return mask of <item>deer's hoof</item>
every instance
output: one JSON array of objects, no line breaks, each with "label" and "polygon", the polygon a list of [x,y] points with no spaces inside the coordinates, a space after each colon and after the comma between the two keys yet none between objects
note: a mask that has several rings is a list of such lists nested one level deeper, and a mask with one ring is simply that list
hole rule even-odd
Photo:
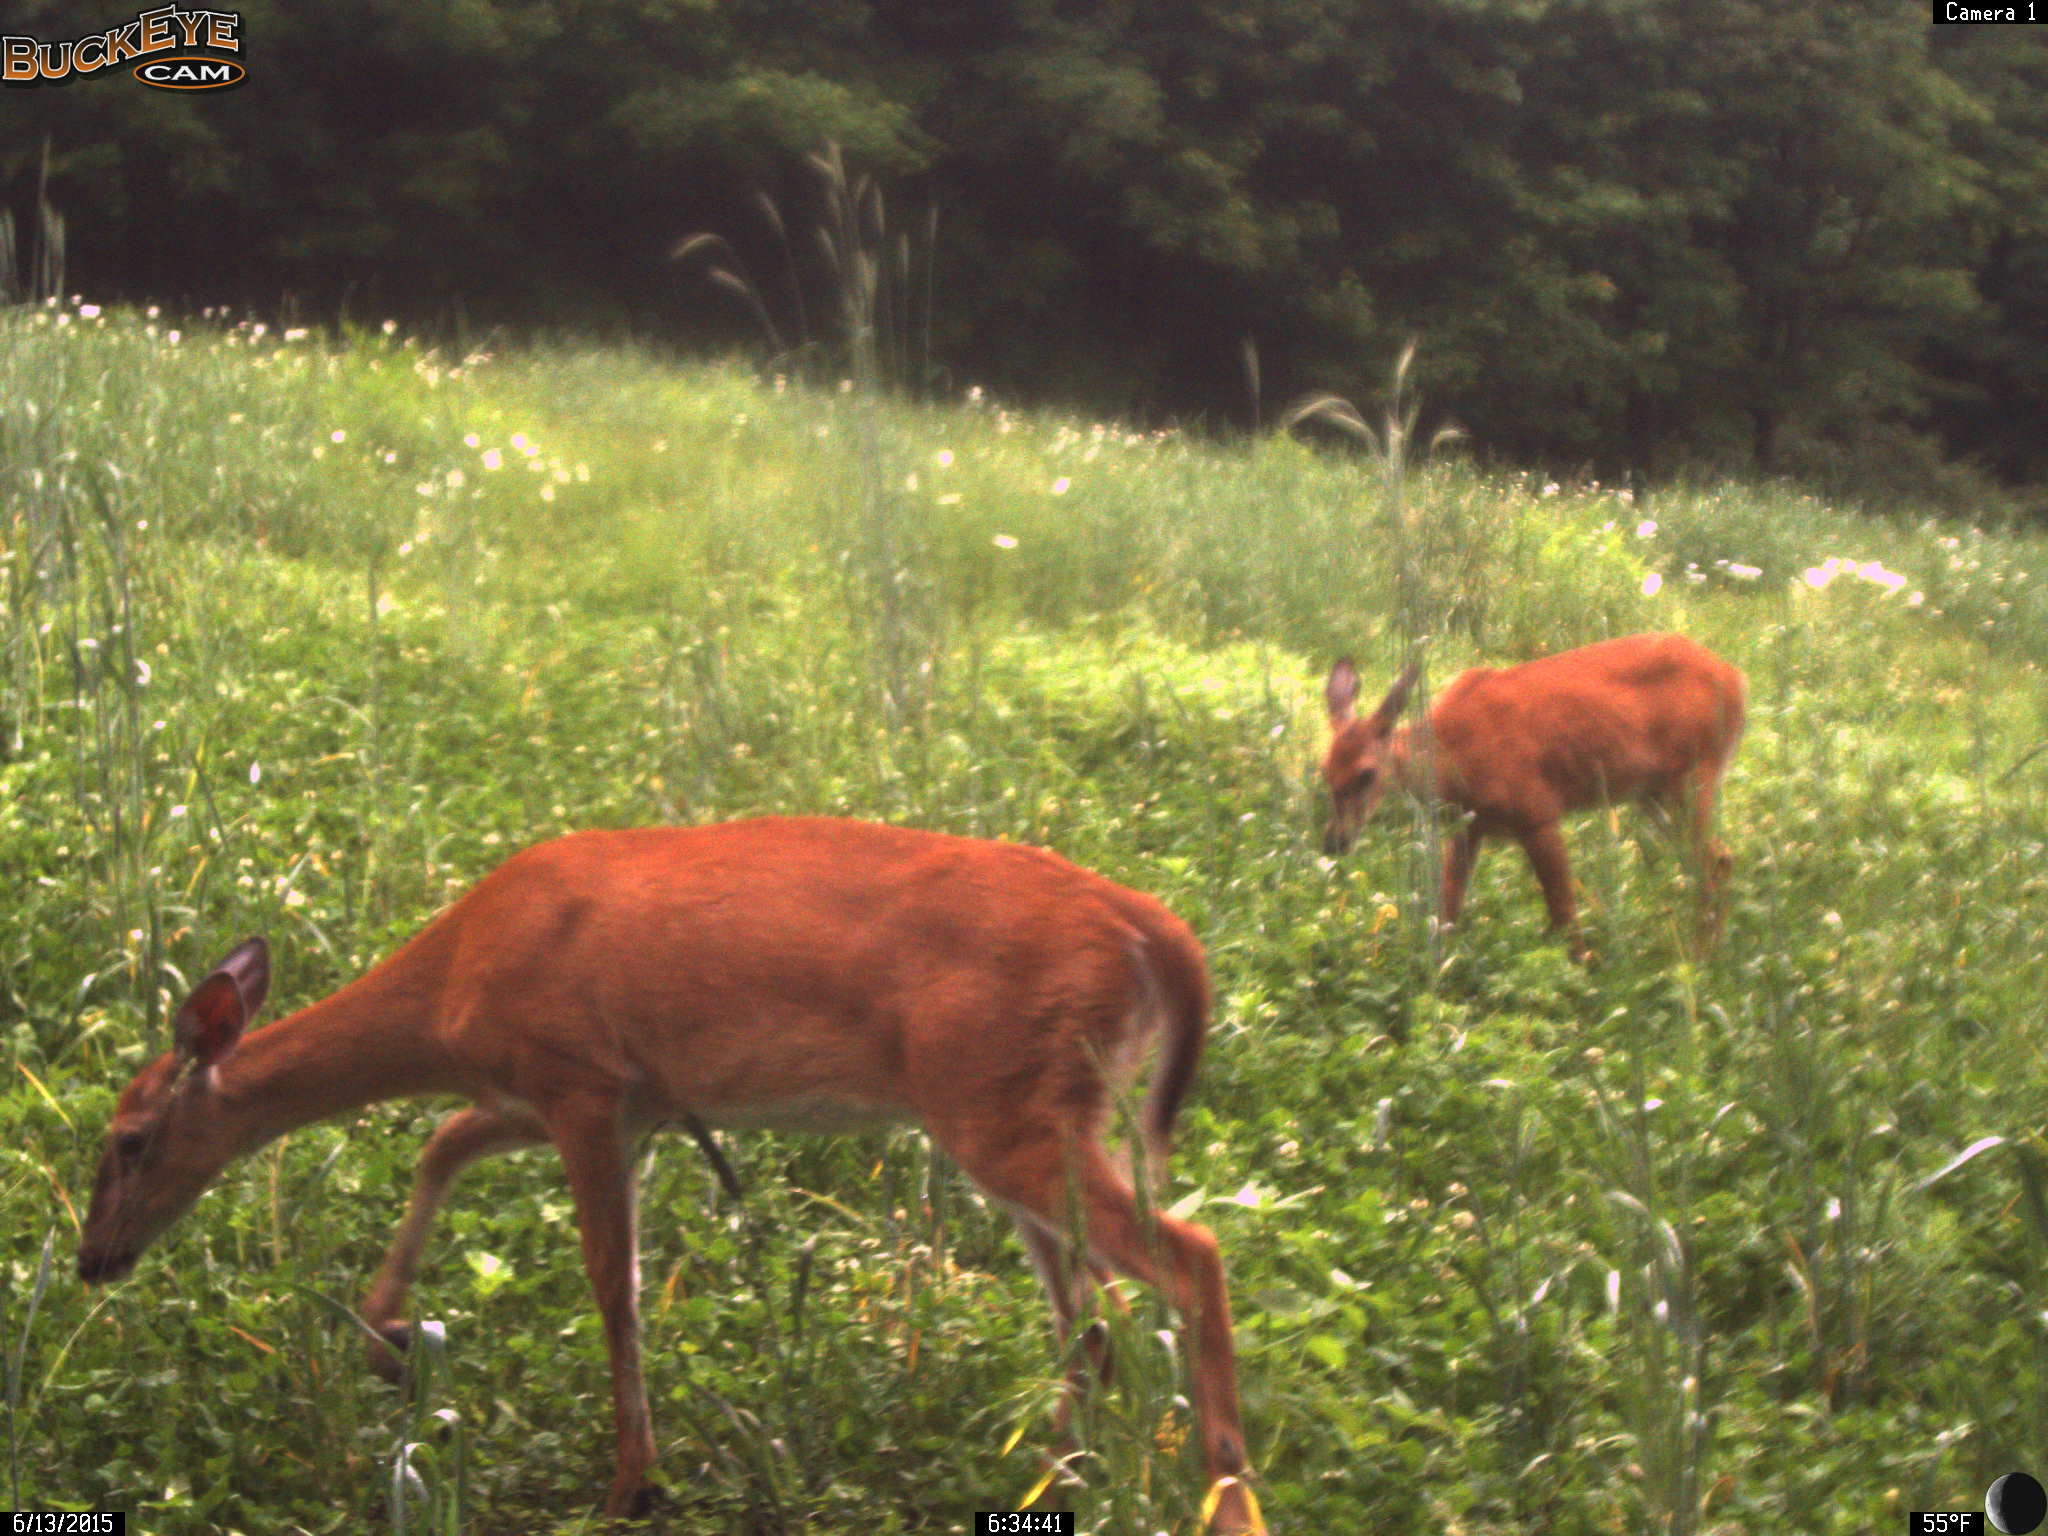
[{"label": "deer's hoof", "polygon": [[636,1521],[646,1519],[656,1514],[666,1504],[666,1498],[658,1484],[643,1480],[626,1487],[614,1486],[606,1501],[604,1514],[611,1520]]},{"label": "deer's hoof", "polygon": [[376,1327],[378,1339],[368,1345],[367,1356],[370,1369],[384,1380],[396,1384],[403,1380],[406,1368],[406,1354],[412,1339],[412,1329],[410,1323],[394,1322]]}]

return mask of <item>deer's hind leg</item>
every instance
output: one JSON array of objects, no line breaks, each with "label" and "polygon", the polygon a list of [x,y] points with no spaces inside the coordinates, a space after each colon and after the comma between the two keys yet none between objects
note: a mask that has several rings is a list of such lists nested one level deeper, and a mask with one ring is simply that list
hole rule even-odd
[{"label": "deer's hind leg", "polygon": [[[1012,1216],[1048,1298],[1053,1315],[1055,1336],[1064,1353],[1089,1292],[1099,1290],[1127,1310],[1124,1299],[1106,1284],[1110,1276],[1106,1266],[1090,1255],[1076,1253],[1070,1243],[1022,1208],[1014,1208]],[[1072,1359],[1068,1370],[1068,1391],[1063,1395],[1054,1420],[1055,1457],[1062,1460],[1076,1448],[1071,1426],[1075,1411],[1096,1380],[1106,1385],[1112,1380],[1114,1362],[1108,1334],[1099,1317],[1089,1321],[1082,1330],[1083,1354]]]},{"label": "deer's hind leg", "polygon": [[1071,1238],[1074,1213],[1089,1254],[1112,1268],[1159,1289],[1181,1318],[1207,1473],[1212,1486],[1224,1480],[1211,1528],[1215,1532],[1245,1532],[1256,1528],[1242,1480],[1248,1468],[1237,1394],[1233,1341],[1224,1271],[1216,1242],[1207,1230],[1158,1211],[1142,1217],[1133,1189],[1094,1136],[1041,1105],[1025,1103],[996,1120],[962,1117],[929,1128],[969,1175],[993,1196],[1026,1212],[1048,1232]]},{"label": "deer's hind leg", "polygon": [[1702,947],[1710,947],[1718,942],[1725,918],[1725,891],[1734,863],[1728,847],[1713,834],[1718,790],[1726,761],[1704,763],[1694,770],[1689,788],[1691,845],[1698,861],[1701,894],[1699,936]]},{"label": "deer's hind leg", "polygon": [[1712,833],[1722,763],[1708,762],[1695,767],[1642,802],[1645,813],[1678,854],[1681,862],[1696,886],[1698,919],[1695,938],[1697,948],[1710,948],[1718,941],[1723,919],[1723,891],[1732,868],[1732,855]]}]

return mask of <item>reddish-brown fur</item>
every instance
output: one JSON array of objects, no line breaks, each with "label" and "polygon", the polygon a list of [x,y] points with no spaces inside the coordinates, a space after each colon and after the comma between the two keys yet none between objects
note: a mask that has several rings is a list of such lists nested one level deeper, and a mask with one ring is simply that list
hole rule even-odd
[{"label": "reddish-brown fur", "polygon": [[648,1128],[686,1114],[716,1124],[832,1129],[899,1119],[915,1121],[1015,1217],[1065,1338],[1084,1299],[1068,1256],[1070,1211],[1081,1211],[1087,1272],[1110,1266],[1161,1287],[1183,1317],[1218,1530],[1253,1530],[1223,1267],[1206,1230],[1160,1213],[1148,1224],[1099,1138],[1151,1035],[1163,1041],[1140,1131],[1159,1153],[1201,1052],[1210,999],[1205,961],[1194,935],[1162,905],[1040,850],[841,820],[767,819],[703,828],[579,833],[520,852],[364,977],[276,1024],[241,1036],[268,983],[267,953],[258,939],[237,947],[180,1010],[176,1048],[143,1070],[120,1098],[84,1231],[78,1268],[85,1279],[116,1279],[234,1158],[295,1127],[387,1097],[455,1093],[473,1102],[441,1123],[423,1151],[410,1207],[362,1307],[368,1322],[402,1345],[404,1302],[430,1221],[454,1177],[478,1157],[549,1140],[568,1172],[612,1366],[618,1466],[605,1509],[619,1515],[640,1505],[655,1452],[638,1355],[634,1146]]},{"label": "reddish-brown fur", "polygon": [[1489,836],[1511,836],[1524,847],[1541,887],[1552,928],[1567,933],[1575,953],[1584,953],[1560,821],[1568,813],[1603,804],[1637,800],[1670,825],[1682,826],[1698,859],[1707,932],[1719,926],[1719,894],[1731,864],[1726,849],[1711,836],[1715,792],[1744,727],[1745,683],[1739,670],[1678,634],[1642,634],[1609,640],[1505,668],[1475,668],[1460,674],[1439,696],[1428,714],[1435,783],[1426,785],[1412,726],[1396,724],[1417,674],[1411,666],[1369,717],[1356,715],[1358,675],[1348,660],[1335,665],[1325,688],[1332,733],[1321,772],[1333,800],[1325,847],[1339,853],[1349,846],[1391,780],[1469,812],[1469,818],[1445,840],[1441,912],[1455,922],[1480,845]]}]

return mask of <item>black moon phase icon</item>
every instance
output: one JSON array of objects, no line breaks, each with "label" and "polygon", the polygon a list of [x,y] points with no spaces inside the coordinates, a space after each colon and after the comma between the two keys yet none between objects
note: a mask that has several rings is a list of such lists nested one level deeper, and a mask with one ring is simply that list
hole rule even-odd
[{"label": "black moon phase icon", "polygon": [[1986,1492],[1985,1513],[1998,1531],[2013,1536],[2034,1531],[2048,1514],[2048,1495],[2040,1482],[2026,1472],[2012,1472],[1998,1478]]}]

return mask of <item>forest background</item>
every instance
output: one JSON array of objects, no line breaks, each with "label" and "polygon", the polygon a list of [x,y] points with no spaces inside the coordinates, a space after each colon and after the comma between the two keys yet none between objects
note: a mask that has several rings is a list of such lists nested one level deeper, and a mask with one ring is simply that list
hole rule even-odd
[{"label": "forest background", "polygon": [[[60,241],[66,287],[102,299],[236,307],[287,321],[387,318],[467,332],[569,330],[720,348],[766,337],[795,354],[839,291],[817,244],[819,181],[805,157],[830,141],[880,188],[904,377],[934,391],[970,387],[1147,423],[1253,426],[1308,389],[1368,395],[1406,339],[1420,337],[1415,387],[1488,458],[1612,478],[1776,474],[1870,505],[2009,501],[2039,516],[2048,453],[2048,42],[2027,27],[1930,27],[1920,8],[1862,0],[1821,8],[1731,0],[977,0],[354,0],[311,7],[252,0],[242,6],[248,84],[225,94],[151,91],[116,78],[9,92],[0,119],[0,180],[23,273]],[[58,41],[121,21],[57,2],[0,5],[5,32]],[[673,261],[678,240],[703,231],[726,240]],[[722,265],[752,297],[708,280]]]}]

